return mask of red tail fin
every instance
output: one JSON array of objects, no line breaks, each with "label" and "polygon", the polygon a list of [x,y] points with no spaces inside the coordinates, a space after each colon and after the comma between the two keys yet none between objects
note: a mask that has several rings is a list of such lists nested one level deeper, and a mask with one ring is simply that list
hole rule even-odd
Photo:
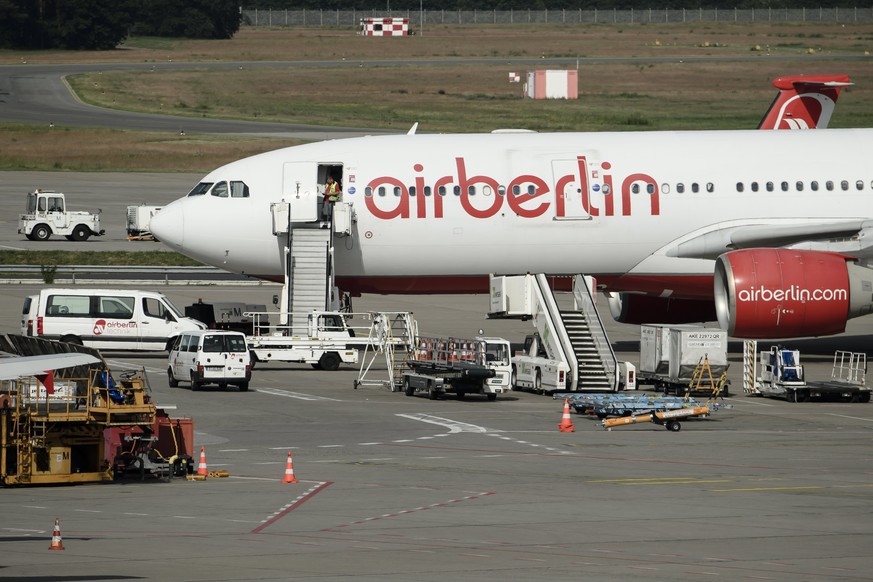
[{"label": "red tail fin", "polygon": [[803,129],[826,128],[832,114],[841,89],[852,84],[847,75],[822,75],[818,76],[795,76],[781,77],[774,80],[773,85],[780,90],[757,129]]}]

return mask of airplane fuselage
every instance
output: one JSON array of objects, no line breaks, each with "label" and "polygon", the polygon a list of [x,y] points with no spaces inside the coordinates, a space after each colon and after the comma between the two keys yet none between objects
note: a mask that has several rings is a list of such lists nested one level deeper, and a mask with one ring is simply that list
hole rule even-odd
[{"label": "airplane fuselage", "polygon": [[425,293],[487,291],[487,273],[594,274],[607,288],[688,297],[712,297],[713,260],[674,252],[685,241],[706,239],[707,233],[744,226],[850,221],[873,216],[873,167],[865,161],[872,130],[764,131],[729,131],[536,134],[524,132],[459,135],[397,135],[327,141],[273,151],[222,166],[203,178],[203,183],[242,182],[247,186],[247,197],[187,196],[166,207],[151,225],[160,240],[194,258],[236,272],[280,281],[283,271],[282,242],[272,234],[270,204],[304,194],[316,195],[319,166],[342,167],[342,200],[355,209],[351,236],[335,239],[336,281],[345,291]]}]

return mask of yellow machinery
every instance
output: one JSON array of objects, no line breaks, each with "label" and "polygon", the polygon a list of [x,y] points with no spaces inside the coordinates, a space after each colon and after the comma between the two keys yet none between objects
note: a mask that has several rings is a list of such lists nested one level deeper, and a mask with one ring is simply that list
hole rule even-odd
[{"label": "yellow machinery", "polygon": [[120,373],[117,385],[105,367],[78,367],[47,372],[45,376],[28,376],[0,381],[0,485],[27,485],[111,481],[113,474],[111,463],[104,458],[104,430],[119,426],[148,427],[156,422],[156,410],[148,395],[144,370]]}]

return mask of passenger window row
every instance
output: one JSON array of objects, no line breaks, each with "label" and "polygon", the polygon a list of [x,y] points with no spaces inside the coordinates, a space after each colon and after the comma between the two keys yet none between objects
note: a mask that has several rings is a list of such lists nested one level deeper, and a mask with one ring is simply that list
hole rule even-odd
[{"label": "passenger window row", "polygon": [[[467,187],[467,195],[472,196],[479,194],[486,196],[494,195],[494,189],[491,185],[472,184]],[[530,183],[526,185],[513,185],[512,192],[514,196],[527,195],[534,196],[537,192],[536,185]],[[388,187],[380,186],[375,189],[375,195],[380,196],[393,195],[398,197],[402,195],[404,189],[399,186]],[[461,195],[462,189],[458,184],[450,187],[443,185],[436,188],[436,194],[440,196],[446,196],[450,194],[457,196]],[[421,195],[428,197],[432,196],[435,190],[430,186],[424,186],[420,194],[416,186],[409,186],[405,188],[410,197],[415,197]],[[499,185],[496,192],[500,196],[506,196],[506,185]],[[365,195],[371,198],[374,194],[374,189],[368,186],[365,190]]]},{"label": "passenger window row", "polygon": [[[701,186],[699,183],[695,182],[689,183],[686,187],[686,184],[682,182],[675,183],[675,192],[678,194],[683,194],[690,191],[692,193],[699,193],[701,190]],[[702,189],[707,193],[713,193],[715,189],[714,183],[708,182],[702,186]],[[661,192],[668,195],[671,191],[671,186],[667,183],[661,183]],[[649,184],[649,193],[654,193],[654,189],[653,185]],[[634,184],[631,191],[635,193],[638,191],[633,188],[638,188],[638,184]]]},{"label": "passenger window row", "polygon": [[[850,190],[851,186],[850,181],[844,179],[838,183],[830,180],[820,183],[817,179],[809,182],[808,186],[811,191],[818,191],[822,188],[827,191],[833,191],[837,189],[844,191]],[[748,183],[749,191],[756,192],[763,190],[769,192],[773,192],[777,190],[788,192],[792,185],[787,181],[782,181],[777,184],[771,181],[761,183],[755,181]],[[804,191],[806,184],[804,181],[797,181],[793,184],[795,192],[800,192]],[[864,190],[865,184],[861,179],[854,182],[854,188],[858,191]],[[737,182],[736,187],[737,192],[744,192],[746,187],[745,182]],[[873,188],[873,182],[871,182],[871,188]]]}]

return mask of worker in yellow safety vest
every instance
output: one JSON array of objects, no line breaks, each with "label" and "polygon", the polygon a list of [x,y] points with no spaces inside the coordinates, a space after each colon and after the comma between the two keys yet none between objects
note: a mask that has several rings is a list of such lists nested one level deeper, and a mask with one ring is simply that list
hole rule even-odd
[{"label": "worker in yellow safety vest", "polygon": [[329,175],[326,180],[324,191],[323,216],[324,220],[329,221],[332,213],[332,206],[338,199],[341,192],[339,184],[335,181],[333,177]]}]

